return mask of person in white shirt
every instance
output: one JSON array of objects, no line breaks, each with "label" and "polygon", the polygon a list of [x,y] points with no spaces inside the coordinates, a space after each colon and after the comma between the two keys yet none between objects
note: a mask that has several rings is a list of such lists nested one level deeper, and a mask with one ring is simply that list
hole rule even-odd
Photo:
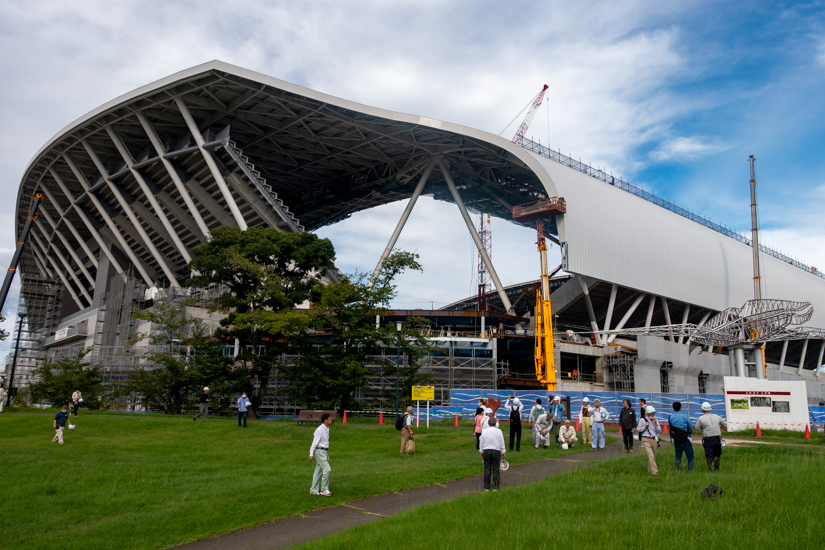
[{"label": "person in white shirt", "polygon": [[491,419],[495,419],[493,410],[488,406],[484,411],[484,417],[481,422],[482,433],[490,427]]},{"label": "person in white shirt", "polygon": [[328,490],[331,470],[329,463],[328,448],[329,450],[329,427],[334,420],[328,412],[321,415],[321,423],[315,431],[309,454],[309,461],[312,462],[314,457],[316,465],[313,476],[312,485],[310,491],[310,495],[332,496],[332,493]]},{"label": "person in white shirt", "polygon": [[552,426],[552,418],[549,413],[538,416],[534,424],[534,433],[538,433],[538,443],[534,446],[538,448],[540,443],[544,448],[548,448]]},{"label": "person in white shirt", "polygon": [[400,454],[404,454],[406,452],[406,448],[408,440],[413,439],[412,421],[413,407],[408,405],[403,421],[403,427],[401,431],[402,439],[401,441]]},{"label": "person in white shirt", "polygon": [[497,419],[491,418],[487,429],[483,431],[480,440],[480,453],[484,463],[484,490],[488,491],[492,488],[493,491],[498,491],[500,484],[500,467],[501,459],[505,457],[506,451],[505,443],[503,433],[497,426]]},{"label": "person in white shirt", "polygon": [[600,399],[595,399],[592,418],[592,440],[591,445],[593,450],[599,449],[599,450],[603,451],[605,446],[605,434],[604,423],[609,417],[609,412],[600,405]]},{"label": "person in white shirt", "polygon": [[544,409],[541,404],[542,403],[541,399],[536,399],[535,405],[531,409],[529,417],[529,423],[532,428],[533,441],[535,448],[538,448],[540,443],[540,434],[535,424],[539,416],[545,413]]},{"label": "person in white shirt", "polygon": [[567,444],[568,448],[572,448],[577,442],[577,438],[576,434],[575,429],[571,424],[569,419],[564,421],[564,425],[560,429],[559,433],[558,442],[560,445]]},{"label": "person in white shirt", "polygon": [[76,416],[80,405],[82,401],[82,394],[78,387],[76,388],[71,397],[73,405],[73,409],[72,412],[74,416]]},{"label": "person in white shirt", "polygon": [[[505,409],[509,411],[510,426],[509,439],[509,450],[512,451],[514,444],[514,439],[516,444],[516,451],[519,452],[522,433],[522,428],[521,415],[523,407],[519,399],[509,395],[507,402],[505,404]],[[513,399],[513,403],[511,406],[511,399]]]},{"label": "person in white shirt", "polygon": [[637,430],[640,436],[640,439],[649,459],[648,466],[648,472],[654,476],[658,476],[658,468],[655,454],[657,446],[657,440],[658,436],[661,432],[661,428],[655,415],[655,408],[651,406],[647,406],[645,411],[646,416],[640,419],[637,425]]}]

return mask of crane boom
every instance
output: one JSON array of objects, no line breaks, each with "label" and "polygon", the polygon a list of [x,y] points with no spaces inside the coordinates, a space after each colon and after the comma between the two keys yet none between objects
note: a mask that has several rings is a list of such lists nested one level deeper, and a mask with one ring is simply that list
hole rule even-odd
[{"label": "crane boom", "polygon": [[513,143],[520,144],[533,119],[535,116],[536,112],[541,105],[546,91],[549,86],[545,84],[540,92],[533,101],[531,106],[525,118],[512,140]]},{"label": "crane boom", "polygon": [[25,224],[18,240],[16,249],[2,286],[0,289],[0,312],[4,306],[5,301],[9,292],[13,278],[19,263],[27,241],[33,222],[38,217],[38,210],[42,201],[42,196],[39,192],[32,204]]}]

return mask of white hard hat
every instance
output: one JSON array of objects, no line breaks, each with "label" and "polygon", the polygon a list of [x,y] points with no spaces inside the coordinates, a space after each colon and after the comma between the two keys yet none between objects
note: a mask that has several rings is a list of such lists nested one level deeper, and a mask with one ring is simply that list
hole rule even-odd
[{"label": "white hard hat", "polygon": [[519,399],[519,398],[515,397],[517,398],[514,398],[513,402],[515,405],[519,405],[521,403]]},{"label": "white hard hat", "polygon": [[554,401],[560,401],[561,397],[557,395],[555,396],[554,397]]},{"label": "white hard hat", "polygon": [[203,391],[204,390],[205,391],[209,391],[209,387],[204,387]]},{"label": "white hard hat", "polygon": [[493,412],[494,411],[490,408],[488,407],[484,409],[484,414],[492,414]]},{"label": "white hard hat", "polygon": [[712,407],[709,402],[703,402],[701,405],[701,409],[704,411],[708,411],[712,410]]},{"label": "white hard hat", "polygon": [[589,398],[585,397],[584,396],[583,401],[584,403],[588,403],[589,402]]},{"label": "white hard hat", "polygon": [[647,414],[655,414],[655,408],[652,406],[647,406],[646,411]]},{"label": "white hard hat", "polygon": [[567,443],[563,443],[562,445],[562,449],[564,450],[568,450],[568,448],[569,448]]}]

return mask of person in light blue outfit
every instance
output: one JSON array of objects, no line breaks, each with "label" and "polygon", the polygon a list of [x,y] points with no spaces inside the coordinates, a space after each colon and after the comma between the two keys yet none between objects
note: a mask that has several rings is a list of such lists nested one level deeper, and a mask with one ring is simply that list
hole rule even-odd
[{"label": "person in light blue outfit", "polygon": [[549,407],[548,415],[552,420],[552,429],[554,433],[554,441],[558,439],[559,430],[565,419],[565,409],[564,405],[561,401],[561,397],[557,395],[553,399],[552,403]]},{"label": "person in light blue outfit", "polygon": [[594,403],[592,419],[592,449],[595,450],[599,447],[599,450],[604,451],[605,445],[605,433],[604,422],[609,418],[609,414],[607,410],[601,406],[600,400],[596,399]]},{"label": "person in light blue outfit", "polygon": [[688,466],[688,471],[692,472],[694,468],[694,453],[691,440],[692,426],[690,419],[687,414],[680,411],[682,407],[680,402],[674,402],[672,406],[675,412],[669,416],[670,434],[675,450],[676,470],[682,471],[682,452],[686,455]]},{"label": "person in light blue outfit", "polygon": [[239,397],[237,401],[238,411],[238,424],[240,428],[242,419],[243,421],[243,427],[246,428],[247,426],[247,419],[248,411],[247,407],[251,405],[251,403],[248,399],[246,392],[243,392],[241,397]]}]

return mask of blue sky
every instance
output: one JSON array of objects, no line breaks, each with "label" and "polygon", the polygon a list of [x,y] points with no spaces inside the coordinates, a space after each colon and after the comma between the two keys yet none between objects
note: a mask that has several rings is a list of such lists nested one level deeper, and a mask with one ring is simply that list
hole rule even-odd
[{"label": "blue sky", "polygon": [[[4,131],[0,137],[0,185],[7,200],[0,203],[0,262],[8,262],[13,246],[13,197],[29,159],[54,134],[77,117],[120,94],[174,72],[211,59],[219,59],[344,98],[394,110],[428,116],[498,133],[547,82],[548,98],[527,135],[565,153],[597,165],[736,230],[749,231],[748,154],[756,155],[763,242],[811,265],[825,267],[822,214],[825,203],[825,112],[825,7],[824,3],[684,2],[568,2],[416,1],[344,0],[307,3],[245,0],[184,2],[88,0],[0,4],[0,67],[4,76],[0,105]],[[455,206],[423,199],[398,245],[421,253],[426,272],[404,277],[397,304],[406,307],[440,305],[471,293],[475,257]],[[404,204],[396,204],[365,212],[320,232],[334,241],[343,270],[372,270]],[[535,278],[538,270],[532,232],[496,219],[493,226],[493,258],[506,285]],[[14,316],[16,295],[5,306],[6,317]]]}]

